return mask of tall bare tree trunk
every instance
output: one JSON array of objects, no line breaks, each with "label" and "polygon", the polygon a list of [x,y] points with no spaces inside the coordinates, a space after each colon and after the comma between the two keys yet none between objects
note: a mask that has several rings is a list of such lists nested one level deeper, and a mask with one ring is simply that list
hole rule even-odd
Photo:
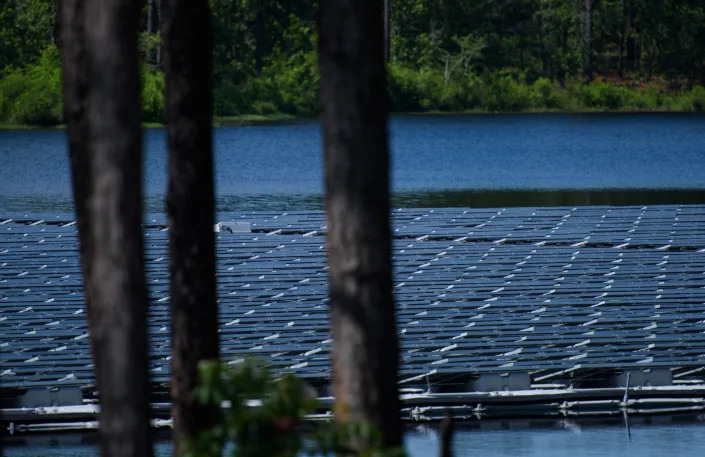
[{"label": "tall bare tree trunk", "polygon": [[629,32],[628,24],[627,3],[628,0],[621,0],[620,5],[620,31],[618,36],[619,40],[618,49],[618,75],[620,80],[624,80],[624,53],[627,39]]},{"label": "tall bare tree trunk", "polygon": [[389,196],[389,157],[387,143],[387,98],[383,40],[382,3],[377,0],[331,0],[320,3],[319,38],[326,200],[328,223],[328,259],[330,282],[335,409],[337,421],[368,421],[380,427],[385,445],[393,446],[402,443],[397,384],[398,344],[395,324],[390,253]]},{"label": "tall bare tree trunk", "polygon": [[138,3],[115,0],[64,0],[62,7],[62,63],[72,174],[88,312],[88,320],[99,399],[101,453],[105,456],[152,456],[149,423],[149,385],[146,328],[147,296],[144,282],[141,219],[141,151],[137,35]]},{"label": "tall bare tree trunk", "polygon": [[255,19],[255,69],[257,76],[261,76],[262,70],[263,68],[265,31],[266,27],[265,18],[265,7],[264,3],[258,4]]},{"label": "tall bare tree trunk", "polygon": [[584,42],[585,52],[585,74],[588,81],[592,81],[593,77],[592,47],[593,15],[592,4],[592,0],[585,0]]},{"label": "tall bare tree trunk", "polygon": [[157,33],[158,23],[159,25],[157,10],[157,0],[147,0],[147,10],[148,8],[147,15],[148,13],[147,22],[147,33],[151,35],[152,34]]},{"label": "tall bare tree trunk", "polygon": [[383,10],[384,18],[384,58],[386,62],[390,62],[390,32],[390,0],[383,0],[384,4],[384,12]]},{"label": "tall bare tree trunk", "polygon": [[212,147],[212,53],[210,9],[207,1],[162,0],[162,34],[164,38],[164,58],[166,81],[166,119],[168,127],[169,177],[167,201],[171,282],[172,362],[171,385],[175,448],[180,456],[183,441],[196,437],[201,430],[211,425],[218,415],[218,411],[197,405],[193,392],[198,380],[198,364],[200,360],[217,358],[219,354],[215,272],[214,226],[214,193]]}]

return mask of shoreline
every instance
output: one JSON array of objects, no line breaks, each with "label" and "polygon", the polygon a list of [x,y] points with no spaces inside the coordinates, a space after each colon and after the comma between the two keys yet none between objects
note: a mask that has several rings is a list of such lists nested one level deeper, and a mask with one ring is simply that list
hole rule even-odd
[{"label": "shoreline", "polygon": [[[705,116],[705,113],[687,110],[653,109],[649,110],[625,108],[616,109],[588,108],[576,110],[569,110],[550,108],[545,109],[531,108],[517,111],[494,111],[479,109],[452,111],[431,110],[427,111],[408,111],[390,112],[389,117],[402,116],[450,116],[499,115],[580,115],[588,114],[607,115],[654,115],[659,114]],[[317,115],[307,116],[299,116],[283,113],[276,113],[267,115],[249,114],[229,116],[213,116],[213,127],[230,127],[285,124],[291,122],[307,121],[320,119]],[[66,124],[58,124],[52,125],[4,123],[0,122],[0,131],[23,130],[62,130],[66,129]],[[143,129],[158,129],[165,128],[166,124],[158,122],[142,122]]]}]

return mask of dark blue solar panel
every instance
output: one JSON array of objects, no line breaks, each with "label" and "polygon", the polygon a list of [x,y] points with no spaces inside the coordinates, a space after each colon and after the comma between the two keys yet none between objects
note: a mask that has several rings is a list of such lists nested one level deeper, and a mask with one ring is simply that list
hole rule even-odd
[{"label": "dark blue solar panel", "polygon": [[[560,371],[574,374],[598,369],[668,367],[676,371],[705,366],[705,206],[683,206],[472,209],[402,209],[393,211],[395,282],[403,378],[433,372],[435,376],[528,370],[536,380]],[[218,235],[218,285],[222,355],[232,360],[251,353],[269,361],[275,369],[292,371],[310,379],[326,383],[330,375],[324,213],[313,211],[220,214],[217,219],[249,221],[253,233]],[[0,373],[3,389],[34,386],[89,385],[93,384],[75,228],[70,215],[0,214],[0,328],[2,332]],[[162,215],[145,217],[145,260],[151,300],[149,323],[152,377],[156,383],[168,383],[168,272],[166,220]]]}]

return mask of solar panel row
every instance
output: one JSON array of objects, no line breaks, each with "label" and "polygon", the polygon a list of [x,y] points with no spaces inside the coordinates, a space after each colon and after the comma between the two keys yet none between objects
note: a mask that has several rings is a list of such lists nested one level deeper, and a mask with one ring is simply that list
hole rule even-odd
[{"label": "solar panel row", "polygon": [[[393,211],[395,286],[401,342],[401,377],[407,379],[430,373],[422,382],[441,383],[482,373],[529,372],[535,381],[561,373],[558,378],[626,368],[671,368],[676,377],[705,365],[705,206],[684,206],[473,209],[405,209]],[[329,381],[326,265],[325,260],[325,214],[315,211],[257,212],[218,215],[220,219],[249,221],[253,233],[218,233],[218,286],[222,355],[231,361],[250,353],[265,359],[277,370],[292,371],[321,385]],[[75,227],[70,215],[0,215],[0,328],[2,332],[0,374],[3,389],[49,386],[93,385]],[[169,352],[167,232],[163,215],[145,220],[146,267],[151,299],[149,323],[152,380],[159,385],[168,384]]]}]

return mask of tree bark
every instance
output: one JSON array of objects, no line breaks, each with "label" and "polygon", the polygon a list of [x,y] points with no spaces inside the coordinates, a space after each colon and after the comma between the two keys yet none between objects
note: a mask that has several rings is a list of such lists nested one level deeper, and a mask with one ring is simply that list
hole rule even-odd
[{"label": "tree bark", "polygon": [[201,430],[211,425],[218,416],[218,410],[198,405],[193,393],[198,380],[198,363],[202,360],[219,358],[216,294],[214,232],[214,192],[212,146],[212,40],[210,11],[207,1],[192,2],[187,0],[162,0],[162,35],[164,39],[164,62],[166,82],[166,119],[168,128],[169,176],[167,203],[169,231],[171,318],[172,328],[171,351],[172,355],[171,386],[175,449],[180,456],[185,440],[196,438]]},{"label": "tree bark", "polygon": [[147,25],[147,31],[149,35],[156,33],[158,28],[159,24],[157,9],[158,5],[157,4],[157,0],[147,0],[148,5],[147,6],[148,10]]},{"label": "tree bark", "polygon": [[447,408],[444,414],[444,418],[441,423],[441,427],[440,452],[440,457],[453,457],[452,438],[454,425],[453,420],[452,412],[450,408]]},{"label": "tree bark", "polygon": [[328,226],[328,257],[331,305],[332,346],[336,419],[340,422],[365,421],[379,426],[385,446],[401,445],[401,427],[397,386],[398,346],[392,290],[389,213],[389,159],[387,143],[387,98],[383,40],[382,3],[377,0],[333,0],[320,3],[319,26],[319,42],[327,220]]},{"label": "tree bark", "polygon": [[146,328],[147,297],[144,280],[141,217],[141,151],[137,35],[138,1],[96,0],[88,2],[64,0],[62,7],[62,68],[74,195],[76,206],[89,328],[100,408],[99,418],[102,456],[151,456],[149,389]]},{"label": "tree bark", "polygon": [[624,80],[624,53],[626,42],[629,32],[628,26],[627,11],[628,8],[627,3],[628,0],[621,0],[620,5],[621,6],[620,13],[620,28],[618,48],[618,75],[620,80]]},{"label": "tree bark", "polygon": [[383,10],[384,18],[384,58],[386,62],[390,62],[390,32],[390,0],[383,0],[384,4],[384,12]]},{"label": "tree bark", "polygon": [[264,51],[265,29],[266,26],[265,21],[264,3],[258,5],[255,18],[255,69],[257,76],[261,76],[263,67]]},{"label": "tree bark", "polygon": [[588,81],[592,81],[593,77],[592,48],[592,34],[593,28],[592,23],[593,21],[592,0],[585,0],[585,21],[584,28],[585,64],[585,75]]}]

